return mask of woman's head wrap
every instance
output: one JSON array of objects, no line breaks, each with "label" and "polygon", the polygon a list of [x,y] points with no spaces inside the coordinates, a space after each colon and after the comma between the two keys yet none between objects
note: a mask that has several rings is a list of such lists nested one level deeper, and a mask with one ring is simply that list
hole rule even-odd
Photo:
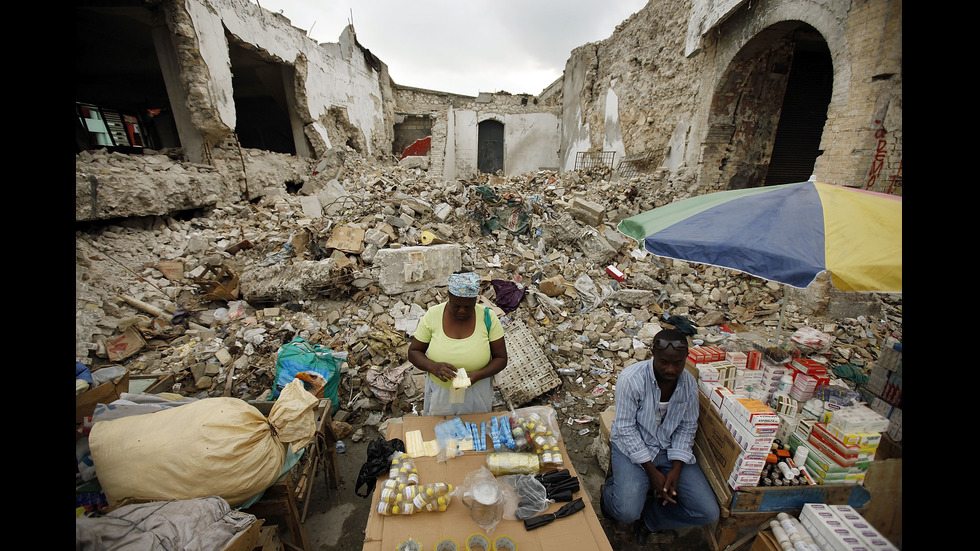
[{"label": "woman's head wrap", "polygon": [[465,298],[473,298],[478,296],[480,287],[480,276],[473,272],[454,274],[449,277],[449,292],[455,296]]}]

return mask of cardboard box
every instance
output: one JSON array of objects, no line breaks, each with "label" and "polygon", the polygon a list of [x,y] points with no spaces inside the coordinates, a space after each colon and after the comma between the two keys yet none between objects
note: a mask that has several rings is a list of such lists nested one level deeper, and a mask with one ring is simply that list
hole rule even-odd
[{"label": "cardboard box", "polygon": [[130,374],[127,370],[124,374],[111,381],[107,382],[95,387],[76,397],[76,423],[81,422],[83,418],[93,415],[96,405],[100,403],[107,404],[119,398],[121,394],[129,391],[129,378]]},{"label": "cardboard box", "polygon": [[614,405],[606,408],[600,415],[600,434],[604,442],[608,445],[610,441],[611,433],[611,426],[614,419],[616,409]]},{"label": "cardboard box", "polygon": [[[410,515],[384,516],[376,513],[382,486],[379,482],[372,496],[371,511],[365,528],[363,551],[387,551],[395,549],[403,541],[411,537],[419,541],[425,550],[435,549],[436,543],[445,538],[453,538],[461,550],[465,548],[466,538],[475,533],[485,534],[484,530],[472,520],[469,509],[455,496],[446,512],[423,512]],[[559,519],[535,530],[527,531],[522,521],[502,519],[494,529],[493,538],[506,534],[514,539],[519,549],[549,551],[590,550],[613,551],[593,507],[587,491],[582,487],[573,497],[582,497],[586,508],[567,518]],[[434,457],[422,457],[415,459],[420,483],[445,482],[461,487],[468,473],[486,466],[487,455],[493,452],[492,448],[486,452],[468,451],[457,457],[440,462]],[[420,429],[424,441],[436,439],[435,426],[451,417],[404,416],[401,423],[389,423],[386,439],[404,438],[405,433]],[[559,439],[559,449],[566,459],[564,465],[572,476],[578,476],[570,460],[563,441]],[[478,423],[489,420],[491,414],[461,415],[463,421]],[[556,512],[565,502],[551,503],[543,514]]]},{"label": "cardboard box", "polygon": [[782,548],[769,528],[758,533],[749,551],[783,551]]},{"label": "cardboard box", "polygon": [[725,425],[718,411],[716,411],[706,396],[699,393],[700,403],[700,412],[698,420],[698,439],[702,438],[707,448],[704,452],[711,455],[717,466],[717,474],[720,479],[727,480],[732,473],[737,462],[743,451]]}]

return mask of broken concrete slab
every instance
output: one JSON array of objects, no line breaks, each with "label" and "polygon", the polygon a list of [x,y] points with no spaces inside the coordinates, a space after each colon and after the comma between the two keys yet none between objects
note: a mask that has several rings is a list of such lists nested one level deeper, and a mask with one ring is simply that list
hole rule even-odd
[{"label": "broken concrete slab", "polygon": [[579,221],[592,226],[597,227],[602,225],[605,209],[603,205],[580,197],[575,197],[569,203],[568,209],[571,217]]},{"label": "broken concrete slab", "polygon": [[461,250],[458,244],[407,247],[396,249],[381,249],[375,255],[374,264],[380,268],[378,283],[386,294],[396,294],[438,286],[446,286],[449,276],[461,268]]},{"label": "broken concrete slab", "polygon": [[247,269],[240,277],[240,289],[242,298],[251,303],[262,303],[309,299],[328,294],[349,284],[352,276],[348,270],[339,270],[336,259],[330,258],[322,261],[299,261],[289,265],[277,264],[266,266],[254,266]]}]

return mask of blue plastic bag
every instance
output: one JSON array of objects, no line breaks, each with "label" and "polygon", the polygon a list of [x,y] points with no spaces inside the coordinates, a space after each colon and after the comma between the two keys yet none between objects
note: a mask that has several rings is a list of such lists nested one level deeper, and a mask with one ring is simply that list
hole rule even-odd
[{"label": "blue plastic bag", "polygon": [[280,394],[284,387],[290,383],[299,373],[306,371],[314,371],[326,380],[323,397],[330,398],[332,406],[332,414],[339,410],[338,392],[340,369],[340,363],[330,350],[320,345],[313,345],[298,337],[281,346],[277,353],[276,372],[272,394],[269,400],[275,400]]}]

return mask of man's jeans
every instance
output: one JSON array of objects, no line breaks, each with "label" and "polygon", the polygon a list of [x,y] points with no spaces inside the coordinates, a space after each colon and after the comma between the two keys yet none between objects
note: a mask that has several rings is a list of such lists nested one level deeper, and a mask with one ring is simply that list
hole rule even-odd
[{"label": "man's jeans", "polygon": [[[684,464],[677,485],[677,504],[662,505],[663,499],[657,499],[652,492],[648,495],[650,480],[642,466],[632,463],[629,458],[620,452],[615,445],[610,444],[612,475],[606,480],[603,492],[604,505],[610,515],[620,522],[632,523],[642,517],[648,529],[654,532],[671,529],[710,524],[718,519],[720,512],[716,497],[699,467],[695,464]],[[654,460],[654,465],[665,475],[672,469],[672,463],[667,457],[666,451],[661,451]]]}]

